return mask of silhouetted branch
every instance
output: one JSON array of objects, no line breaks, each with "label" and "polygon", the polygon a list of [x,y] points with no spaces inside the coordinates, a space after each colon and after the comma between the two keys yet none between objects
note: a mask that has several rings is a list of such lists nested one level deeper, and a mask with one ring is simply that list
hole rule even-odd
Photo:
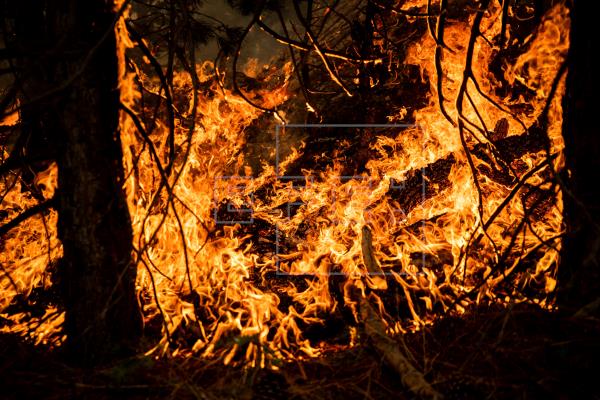
[{"label": "silhouetted branch", "polygon": [[169,160],[165,170],[166,174],[169,175],[175,159],[175,147],[174,143],[175,137],[175,121],[173,101],[171,91],[172,85],[169,84],[167,77],[163,74],[162,67],[158,61],[151,52],[144,42],[143,36],[136,31],[131,24],[127,24],[128,30],[144,55],[148,58],[158,77],[165,93],[169,132],[168,138],[169,148]]},{"label": "silhouetted branch", "polygon": [[8,222],[0,226],[0,237],[4,236],[4,235],[17,226],[31,217],[40,213],[42,213],[56,206],[56,201],[54,197],[34,206],[29,208]]},{"label": "silhouetted branch", "polygon": [[335,67],[328,58],[321,46],[317,40],[317,38],[313,35],[312,30],[303,15],[299,7],[297,0],[294,0],[293,3],[296,15],[302,24],[305,28],[306,34],[320,58],[322,59],[323,63],[331,78],[338,86],[340,86],[349,97],[352,97],[353,95],[343,82],[341,78],[337,72]]},{"label": "silhouetted branch", "polygon": [[[265,32],[281,43],[292,47],[300,51],[307,52],[314,50],[314,46],[310,46],[300,42],[290,39],[288,35],[284,36],[275,31],[259,19],[256,24]],[[346,61],[358,63],[371,63],[384,61],[382,58],[378,58],[364,59],[356,57],[333,50],[329,49],[321,48],[322,54],[327,57],[339,59]]]}]

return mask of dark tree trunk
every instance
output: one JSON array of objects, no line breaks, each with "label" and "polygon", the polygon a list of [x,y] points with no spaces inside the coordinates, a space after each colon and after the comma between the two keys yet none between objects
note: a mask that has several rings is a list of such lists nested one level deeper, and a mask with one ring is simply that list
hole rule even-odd
[{"label": "dark tree trunk", "polygon": [[598,188],[600,180],[600,122],[598,118],[597,99],[600,93],[600,79],[596,61],[597,45],[597,15],[593,6],[594,2],[582,0],[573,0],[572,5],[572,24],[567,83],[567,91],[564,103],[565,118],[564,131],[566,145],[567,171],[563,179],[568,184],[564,196],[567,227],[567,235],[565,239],[562,265],[560,269],[558,300],[563,307],[575,309],[595,300],[600,296],[600,267],[599,263],[600,249],[600,198]]},{"label": "dark tree trunk", "polygon": [[[135,268],[131,261],[132,243],[131,223],[122,186],[124,178],[118,120],[119,104],[117,46],[113,27],[116,15],[111,0],[62,0],[48,1],[22,0],[17,21],[17,33],[22,35],[21,50],[31,53],[23,57],[25,75],[22,77],[25,109],[22,115],[24,123],[36,128],[37,133],[51,138],[59,170],[57,207],[59,215],[58,232],[64,251],[59,273],[66,315],[65,321],[66,349],[73,360],[85,365],[101,363],[130,350],[140,337],[141,319],[135,294]],[[48,91],[53,93],[41,99],[37,98]]]}]

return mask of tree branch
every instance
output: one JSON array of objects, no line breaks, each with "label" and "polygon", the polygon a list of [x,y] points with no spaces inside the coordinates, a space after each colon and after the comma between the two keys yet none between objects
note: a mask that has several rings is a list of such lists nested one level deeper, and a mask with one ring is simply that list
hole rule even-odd
[{"label": "tree branch", "polygon": [[29,218],[37,214],[47,211],[47,210],[56,206],[56,197],[47,200],[34,206],[29,208],[14,218],[10,221],[0,226],[0,237],[4,236],[8,232]]}]

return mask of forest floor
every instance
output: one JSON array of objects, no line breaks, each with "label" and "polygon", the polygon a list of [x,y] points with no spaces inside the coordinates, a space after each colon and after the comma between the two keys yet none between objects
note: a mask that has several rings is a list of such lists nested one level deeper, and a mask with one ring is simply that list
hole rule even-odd
[{"label": "forest floor", "polygon": [[[224,366],[219,362],[191,358],[183,359],[157,360],[147,357],[136,357],[90,371],[66,366],[57,355],[23,343],[19,338],[0,335],[0,399],[107,399],[118,398],[151,399],[365,399],[414,398],[401,384],[400,377],[387,366],[380,356],[368,342],[350,349],[329,349],[320,358],[286,363],[278,370],[246,370]],[[425,378],[447,399],[502,399],[575,398],[600,399],[600,386],[597,379],[600,368],[600,319],[597,314],[575,317],[559,312],[547,312],[528,305],[516,305],[509,308],[481,308],[459,317],[447,317],[420,331],[395,338],[415,365],[425,372]]]}]

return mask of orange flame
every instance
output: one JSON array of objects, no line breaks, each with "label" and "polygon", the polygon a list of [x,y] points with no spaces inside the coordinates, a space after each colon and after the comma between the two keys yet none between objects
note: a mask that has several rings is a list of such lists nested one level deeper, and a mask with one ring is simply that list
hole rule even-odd
[{"label": "orange flame", "polygon": [[[196,66],[201,85],[195,111],[191,79],[186,72],[176,73],[174,96],[187,96],[175,127],[175,145],[179,152],[170,176],[164,177],[157,163],[166,161],[168,126],[160,120],[146,141],[128,115],[120,116],[128,201],[133,223],[135,255],[138,265],[137,285],[147,326],[161,325],[162,340],[148,353],[199,354],[206,357],[222,357],[224,362],[276,367],[276,359],[319,355],[321,348],[307,339],[302,327],[325,322],[328,315],[348,306],[358,319],[356,293],[374,292],[379,299],[379,310],[391,333],[417,329],[449,310],[464,311],[469,305],[484,301],[532,301],[551,308],[548,296],[555,288],[562,227],[562,194],[546,177],[564,167],[561,100],[565,81],[560,79],[547,111],[548,148],[524,154],[505,167],[514,173],[515,181],[501,183],[480,172],[475,182],[467,151],[482,143],[483,152],[493,161],[496,140],[525,134],[524,127],[533,127],[544,110],[568,47],[568,9],[559,3],[550,10],[527,42],[526,49],[513,63],[502,65],[503,78],[511,87],[519,83],[535,94],[531,97],[497,96],[498,79],[488,67],[500,49],[483,39],[500,35],[501,9],[491,5],[481,20],[481,34],[473,48],[473,79],[465,86],[469,97],[461,93],[470,28],[474,20],[448,22],[444,36],[446,46],[441,63],[444,104],[451,121],[441,114],[437,96],[436,41],[427,33],[407,49],[407,63],[421,66],[422,78],[431,83],[429,105],[415,112],[416,127],[400,130],[396,136],[377,136],[372,148],[381,156],[368,161],[366,172],[350,180],[340,177],[343,166],[338,161],[323,171],[305,170],[301,186],[279,180],[268,149],[258,168],[244,155],[254,123],[273,128],[279,122],[250,105],[239,95],[219,86],[211,63]],[[0,279],[0,310],[6,310],[19,294],[26,296],[36,287],[51,285],[45,270],[62,256],[56,233],[56,212],[32,218],[2,238],[0,261],[6,271]],[[450,184],[403,213],[388,193],[391,185],[409,178],[411,173],[452,156],[447,180]],[[298,89],[291,84],[292,66],[287,63],[283,68],[249,72],[264,87],[248,94],[269,109],[286,105]],[[34,335],[38,343],[60,335],[61,314],[51,305],[42,317],[34,318],[24,313],[2,312],[1,316],[11,321],[0,329]],[[277,253],[265,251],[249,238],[244,221],[261,219],[293,242],[295,249]],[[37,202],[16,182],[1,204],[8,220]],[[121,102],[142,115],[135,73],[127,71],[121,59]],[[410,316],[402,321],[386,310],[386,295],[394,284]],[[37,176],[35,182],[49,199],[56,188],[56,169],[54,165]],[[219,224],[214,215],[220,204],[230,204],[244,220],[236,224]],[[551,202],[530,217],[531,200],[525,193],[532,188],[550,193]],[[292,148],[279,165],[282,172],[304,152],[301,145]],[[342,274],[341,298],[333,296],[332,271]],[[133,47],[122,21],[117,26],[121,47]],[[160,95],[159,83],[141,74],[142,85]],[[473,157],[476,170],[492,169],[493,162]],[[267,281],[276,273],[301,276],[278,279],[276,287]],[[298,203],[297,211],[291,217],[280,207]],[[473,132],[460,139],[459,120]],[[508,264],[503,275],[494,269],[501,263]],[[269,196],[253,198],[260,190],[269,190]],[[194,130],[186,119],[196,114]],[[9,189],[7,180],[0,183],[2,191]],[[284,125],[282,136],[291,135]]]}]

